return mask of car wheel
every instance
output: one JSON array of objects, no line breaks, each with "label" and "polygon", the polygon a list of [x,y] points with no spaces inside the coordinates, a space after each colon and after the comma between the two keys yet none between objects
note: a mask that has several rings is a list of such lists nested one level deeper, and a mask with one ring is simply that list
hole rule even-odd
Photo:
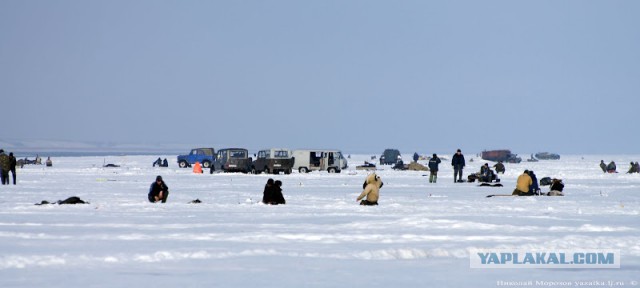
[{"label": "car wheel", "polygon": [[264,174],[269,174],[270,171],[269,171],[268,167],[265,167],[263,171]]},{"label": "car wheel", "polygon": [[251,170],[251,174],[258,174],[258,171],[256,171],[255,167],[252,167]]},{"label": "car wheel", "polygon": [[335,173],[336,171],[337,170],[333,167],[329,167],[331,168],[328,168],[328,173]]},{"label": "car wheel", "polygon": [[179,162],[179,166],[180,168],[184,168],[188,167],[188,163],[186,161],[182,160]]},{"label": "car wheel", "polygon": [[300,173],[308,173],[308,169],[305,167],[300,167],[299,170]]},{"label": "car wheel", "polygon": [[202,165],[204,169],[205,168],[210,168],[211,164],[209,161],[203,161]]}]

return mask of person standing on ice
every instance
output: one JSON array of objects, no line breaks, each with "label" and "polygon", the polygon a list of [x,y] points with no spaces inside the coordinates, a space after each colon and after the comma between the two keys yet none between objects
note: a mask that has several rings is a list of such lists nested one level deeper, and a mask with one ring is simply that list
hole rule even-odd
[{"label": "person standing on ice", "polygon": [[[12,152],[9,154],[10,162],[10,172],[12,173],[13,185],[16,185],[16,172],[17,160]],[[7,184],[9,184],[8,181],[7,179]]]},{"label": "person standing on ice", "polygon": [[8,185],[9,183],[9,176],[8,176],[10,168],[10,158],[9,156],[5,154],[3,149],[0,149],[0,180],[2,183],[2,185]]},{"label": "person standing on ice", "polygon": [[149,191],[148,198],[150,202],[155,203],[160,201],[163,203],[165,203],[167,199],[169,192],[168,187],[163,180],[161,176],[157,176],[156,181],[151,184]]},{"label": "person standing on ice", "polygon": [[429,161],[428,166],[430,170],[429,183],[436,183],[437,179],[437,173],[439,169],[438,166],[441,162],[440,158],[437,157],[437,154],[434,153]]},{"label": "person standing on ice", "polygon": [[533,181],[529,175],[529,171],[525,170],[523,174],[518,177],[516,187],[513,192],[512,195],[517,196],[530,196],[533,194],[529,194],[529,188],[532,184]]},{"label": "person standing on ice", "polygon": [[[460,149],[457,149],[457,152],[453,155],[452,160],[452,165],[454,169],[454,183],[458,182],[458,181],[462,181],[462,175],[463,169],[465,165],[465,160],[463,154],[462,154]],[[455,178],[459,178],[457,182]]]}]

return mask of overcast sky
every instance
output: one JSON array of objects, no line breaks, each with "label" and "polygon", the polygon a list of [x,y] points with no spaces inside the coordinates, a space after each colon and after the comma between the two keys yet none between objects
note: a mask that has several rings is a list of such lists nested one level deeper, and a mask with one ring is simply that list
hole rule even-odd
[{"label": "overcast sky", "polygon": [[312,147],[332,147],[351,153],[380,153],[385,147],[399,147],[403,154],[445,152],[508,148],[517,153],[544,151],[564,153],[640,153],[638,130],[640,98],[640,1],[187,1],[22,1],[4,0],[0,2],[0,140],[27,141],[37,139],[147,144],[168,143],[214,147],[241,146],[253,149],[275,146],[295,148]]}]

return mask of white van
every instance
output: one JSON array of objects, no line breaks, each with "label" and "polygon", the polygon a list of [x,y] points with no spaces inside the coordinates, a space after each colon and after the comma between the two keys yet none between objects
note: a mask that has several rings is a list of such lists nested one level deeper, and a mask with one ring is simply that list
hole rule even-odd
[{"label": "white van", "polygon": [[292,169],[297,170],[301,173],[306,173],[310,171],[326,171],[330,173],[340,173],[342,169],[347,169],[347,160],[343,156],[340,150],[334,150],[316,149],[314,150],[296,150],[293,152],[294,164]]}]

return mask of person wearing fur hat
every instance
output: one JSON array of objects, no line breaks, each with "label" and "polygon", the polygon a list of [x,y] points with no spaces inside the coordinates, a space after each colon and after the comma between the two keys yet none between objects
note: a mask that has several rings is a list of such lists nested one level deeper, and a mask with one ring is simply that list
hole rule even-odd
[{"label": "person wearing fur hat", "polygon": [[[360,201],[360,205],[370,206],[374,206],[378,205],[379,194],[379,190],[383,185],[381,178],[374,173],[368,175],[363,186],[363,192],[358,196],[357,201]],[[366,199],[362,199],[366,197]]]}]

